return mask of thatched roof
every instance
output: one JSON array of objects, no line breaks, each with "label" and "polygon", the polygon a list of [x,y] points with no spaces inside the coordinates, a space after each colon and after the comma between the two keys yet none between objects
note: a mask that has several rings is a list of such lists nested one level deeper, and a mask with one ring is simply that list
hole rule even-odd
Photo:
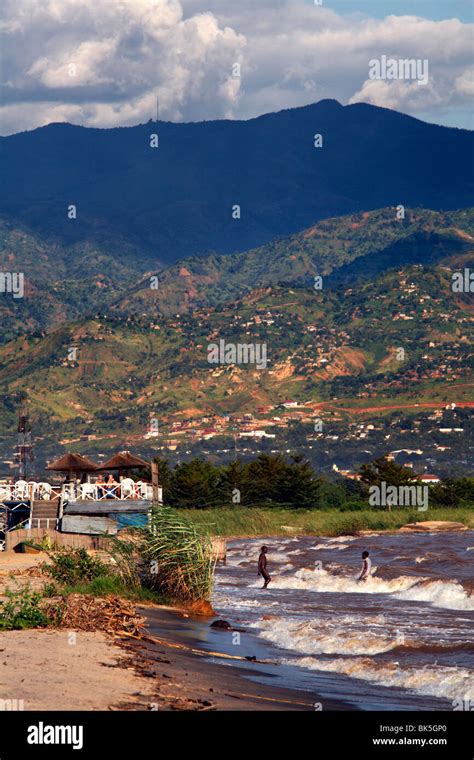
[{"label": "thatched roof", "polygon": [[69,452],[47,466],[47,469],[62,472],[69,472],[73,471],[84,472],[94,471],[97,470],[97,465],[88,458],[76,453]]},{"label": "thatched roof", "polygon": [[115,469],[129,469],[146,467],[150,467],[150,462],[142,459],[132,454],[128,451],[124,451],[116,454],[106,462],[100,465],[100,470]]}]

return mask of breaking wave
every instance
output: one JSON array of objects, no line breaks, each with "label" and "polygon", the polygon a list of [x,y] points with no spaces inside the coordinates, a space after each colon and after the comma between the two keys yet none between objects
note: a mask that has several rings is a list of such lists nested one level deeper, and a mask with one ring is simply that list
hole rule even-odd
[{"label": "breaking wave", "polygon": [[393,593],[405,590],[418,583],[420,578],[409,576],[401,576],[393,579],[387,580],[372,576],[362,583],[355,578],[341,575],[333,575],[324,570],[302,568],[291,575],[275,576],[272,586],[277,589],[303,589],[309,591],[320,592],[373,594],[384,593]]},{"label": "breaking wave", "polygon": [[471,673],[463,668],[432,665],[430,668],[410,667],[401,668],[399,663],[376,663],[365,657],[357,658],[343,658],[328,660],[320,660],[314,657],[304,657],[293,660],[284,661],[307,669],[338,673],[389,687],[396,687],[410,690],[421,695],[448,699],[452,701],[461,699],[468,700],[474,699],[474,687]]},{"label": "breaking wave", "polygon": [[434,606],[454,610],[474,611],[474,597],[467,592],[460,583],[453,581],[430,581],[407,589],[395,595],[395,598],[404,601],[416,601],[429,602]]},{"label": "breaking wave", "polygon": [[402,601],[417,601],[430,603],[432,606],[455,610],[474,611],[474,596],[469,594],[458,581],[442,581],[412,576],[400,576],[390,579],[384,579],[373,575],[363,582],[359,582],[355,577],[332,574],[323,569],[302,568],[292,574],[274,576],[271,588],[280,589],[300,589],[312,592],[325,593],[389,594]]},{"label": "breaking wave", "polygon": [[373,655],[388,652],[400,646],[402,640],[397,632],[392,635],[385,633],[368,632],[366,628],[362,627],[357,630],[351,629],[349,622],[355,622],[352,618],[347,620],[348,627],[342,627],[344,621],[339,619],[337,628],[333,625],[314,620],[302,622],[298,621],[292,621],[282,618],[272,618],[253,625],[260,628],[259,633],[261,637],[282,648],[305,654],[326,654]]}]

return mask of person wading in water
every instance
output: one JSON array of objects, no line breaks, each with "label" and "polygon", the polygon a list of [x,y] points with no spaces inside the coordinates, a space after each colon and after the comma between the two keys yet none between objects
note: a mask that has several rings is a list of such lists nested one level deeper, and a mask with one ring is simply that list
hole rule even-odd
[{"label": "person wading in water", "polygon": [[371,561],[369,557],[369,551],[362,551],[362,558],[363,562],[361,570],[361,574],[357,580],[360,581],[366,581],[371,575]]},{"label": "person wading in water", "polygon": [[267,570],[267,559],[266,554],[268,550],[266,546],[262,546],[258,561],[258,575],[262,576],[264,580],[264,584],[262,588],[266,588],[271,580],[271,578]]}]

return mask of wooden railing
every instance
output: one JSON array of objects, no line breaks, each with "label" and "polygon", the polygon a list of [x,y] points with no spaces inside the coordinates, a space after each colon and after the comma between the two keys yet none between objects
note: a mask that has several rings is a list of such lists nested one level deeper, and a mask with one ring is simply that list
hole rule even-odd
[{"label": "wooden railing", "polygon": [[143,499],[152,500],[153,493],[151,484],[131,481],[131,482],[117,484],[91,483],[81,484],[71,487],[65,486],[64,496],[68,501],[85,500],[89,500],[98,501],[114,499],[119,500],[138,500]]},{"label": "wooden railing", "polygon": [[23,502],[27,503],[36,499],[51,500],[61,497],[63,486],[55,486],[45,482],[33,482],[19,481],[13,484],[0,481],[0,503],[11,502]]},{"label": "wooden railing", "polygon": [[102,483],[64,484],[62,486],[52,485],[46,482],[33,482],[19,481],[13,484],[4,483],[0,482],[0,503],[13,502],[23,502],[27,504],[32,501],[37,500],[49,501],[59,498],[63,501],[92,500],[97,501],[109,499],[126,500],[135,500],[142,499],[153,500],[153,489],[151,484],[139,481],[134,483],[131,479],[127,479],[121,483],[115,484]]}]

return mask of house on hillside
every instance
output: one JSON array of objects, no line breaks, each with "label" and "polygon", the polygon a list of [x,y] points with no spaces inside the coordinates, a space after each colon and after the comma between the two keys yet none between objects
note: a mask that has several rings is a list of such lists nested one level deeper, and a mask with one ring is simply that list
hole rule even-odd
[{"label": "house on hillside", "polygon": [[436,484],[440,482],[440,478],[438,476],[431,474],[423,474],[418,476],[418,480],[425,485],[432,485]]}]

